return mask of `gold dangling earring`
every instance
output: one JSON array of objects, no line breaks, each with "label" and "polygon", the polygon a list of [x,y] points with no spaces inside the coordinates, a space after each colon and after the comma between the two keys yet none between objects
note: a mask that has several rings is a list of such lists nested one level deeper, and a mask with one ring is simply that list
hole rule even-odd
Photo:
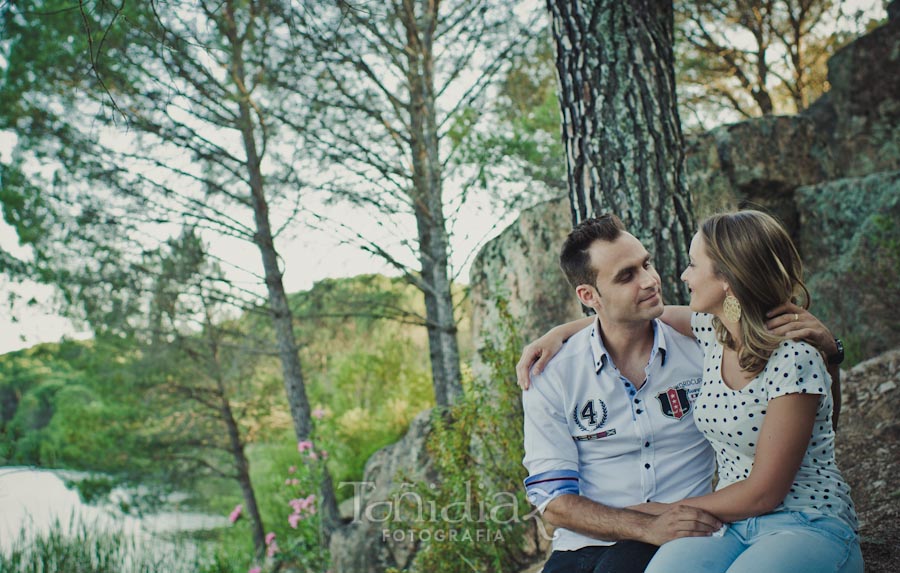
[{"label": "gold dangling earring", "polygon": [[729,293],[727,293],[723,303],[723,310],[726,320],[733,322],[739,322],[742,314],[742,311],[740,303],[736,297]]}]

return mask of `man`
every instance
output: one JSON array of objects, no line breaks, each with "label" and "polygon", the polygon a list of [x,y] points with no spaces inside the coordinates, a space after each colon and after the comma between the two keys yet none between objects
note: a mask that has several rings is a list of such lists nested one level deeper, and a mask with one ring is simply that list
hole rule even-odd
[{"label": "man", "polygon": [[[672,502],[709,492],[715,464],[714,452],[693,423],[692,403],[701,385],[702,354],[696,340],[682,335],[658,320],[664,310],[658,273],[652,267],[650,254],[613,214],[581,222],[568,236],[561,251],[560,265],[582,304],[594,310],[597,318],[582,319],[582,327],[534,380],[534,388],[522,394],[525,419],[525,464],[530,476],[524,481],[529,499],[556,528],[552,554],[543,572],[641,573],[661,543],[680,537],[711,535],[723,525],[716,517],[693,507],[674,506],[659,517],[627,508],[648,501]],[[527,348],[519,367],[520,379],[535,357]],[[828,338],[830,333],[815,320],[816,337]]]}]

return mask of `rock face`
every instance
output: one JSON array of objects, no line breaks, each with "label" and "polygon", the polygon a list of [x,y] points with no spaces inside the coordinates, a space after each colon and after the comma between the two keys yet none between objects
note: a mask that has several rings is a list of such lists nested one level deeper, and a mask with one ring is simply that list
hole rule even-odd
[{"label": "rock face", "polygon": [[865,176],[871,173],[900,170],[900,18],[893,19],[838,51],[828,62],[831,90],[800,115],[759,118],[716,128],[689,141],[686,150],[686,171],[699,219],[720,209],[729,209],[753,204],[765,207],[780,217],[792,232],[796,230],[800,218],[791,196],[797,188],[835,179]]},{"label": "rock face", "polygon": [[863,177],[836,180],[797,189],[795,197],[800,218],[798,245],[804,257],[814,312],[845,340],[845,345],[852,358],[872,356],[900,344],[900,224],[900,171],[878,173]]},{"label": "rock face", "polygon": [[[840,50],[829,62],[830,91],[801,115],[759,118],[720,127],[688,140],[686,152],[686,173],[698,220],[716,211],[754,205],[778,215],[796,239],[807,268],[807,278],[813,292],[814,311],[835,326],[834,330],[850,340],[851,357],[867,356],[900,343],[900,333],[889,325],[899,324],[897,306],[885,311],[880,288],[859,286],[855,289],[870,289],[856,297],[847,297],[845,285],[852,284],[859,270],[855,264],[870,246],[868,238],[876,222],[895,209],[900,193],[897,183],[900,172],[900,16],[895,18]],[[535,206],[484,248],[474,262],[471,278],[475,346],[493,338],[498,296],[508,300],[512,314],[519,320],[520,334],[529,340],[553,325],[580,316],[578,304],[557,267],[558,250],[571,224],[565,198]],[[887,269],[886,288],[898,288],[900,268]],[[894,235],[888,234],[883,240],[888,249]]]},{"label": "rock face", "polygon": [[[483,248],[473,263],[471,271],[472,329],[479,336],[476,347],[481,347],[487,341],[502,343],[497,330],[492,325],[498,324],[497,300],[508,300],[510,313],[518,320],[519,334],[525,339],[532,339],[563,320],[581,317],[581,307],[557,263],[559,249],[571,226],[568,198],[561,198],[540,204],[523,212],[517,220]],[[476,375],[484,372],[476,357],[475,371]]]},{"label": "rock face", "polygon": [[400,479],[411,482],[422,482],[433,483],[435,479],[425,445],[430,427],[431,409],[421,413],[413,420],[407,433],[400,441],[376,452],[366,463],[363,481],[355,485],[347,485],[358,492],[353,501],[351,522],[333,533],[329,548],[334,570],[343,573],[382,573],[391,567],[402,569],[410,564],[417,548],[416,543],[410,536],[405,535],[395,519],[400,500],[396,499]]}]

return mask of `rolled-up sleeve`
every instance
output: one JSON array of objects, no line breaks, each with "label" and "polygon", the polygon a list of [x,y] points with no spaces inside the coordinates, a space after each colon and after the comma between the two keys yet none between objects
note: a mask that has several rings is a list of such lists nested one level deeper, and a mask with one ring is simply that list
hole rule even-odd
[{"label": "rolled-up sleeve", "polygon": [[565,494],[580,494],[578,450],[569,430],[563,397],[556,391],[559,386],[548,376],[542,375],[535,378],[530,390],[523,392],[524,430],[524,442],[525,456],[523,462],[530,476],[524,481],[529,501],[542,513],[553,499]]}]

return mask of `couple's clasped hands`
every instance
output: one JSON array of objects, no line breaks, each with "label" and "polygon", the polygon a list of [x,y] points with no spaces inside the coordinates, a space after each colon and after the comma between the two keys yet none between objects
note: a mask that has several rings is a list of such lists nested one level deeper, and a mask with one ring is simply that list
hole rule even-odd
[{"label": "couple's clasped hands", "polygon": [[648,521],[645,531],[646,538],[642,541],[656,545],[660,545],[671,540],[684,537],[710,536],[720,529],[724,525],[718,518],[703,510],[685,505],[649,502],[626,508],[653,516]]}]

